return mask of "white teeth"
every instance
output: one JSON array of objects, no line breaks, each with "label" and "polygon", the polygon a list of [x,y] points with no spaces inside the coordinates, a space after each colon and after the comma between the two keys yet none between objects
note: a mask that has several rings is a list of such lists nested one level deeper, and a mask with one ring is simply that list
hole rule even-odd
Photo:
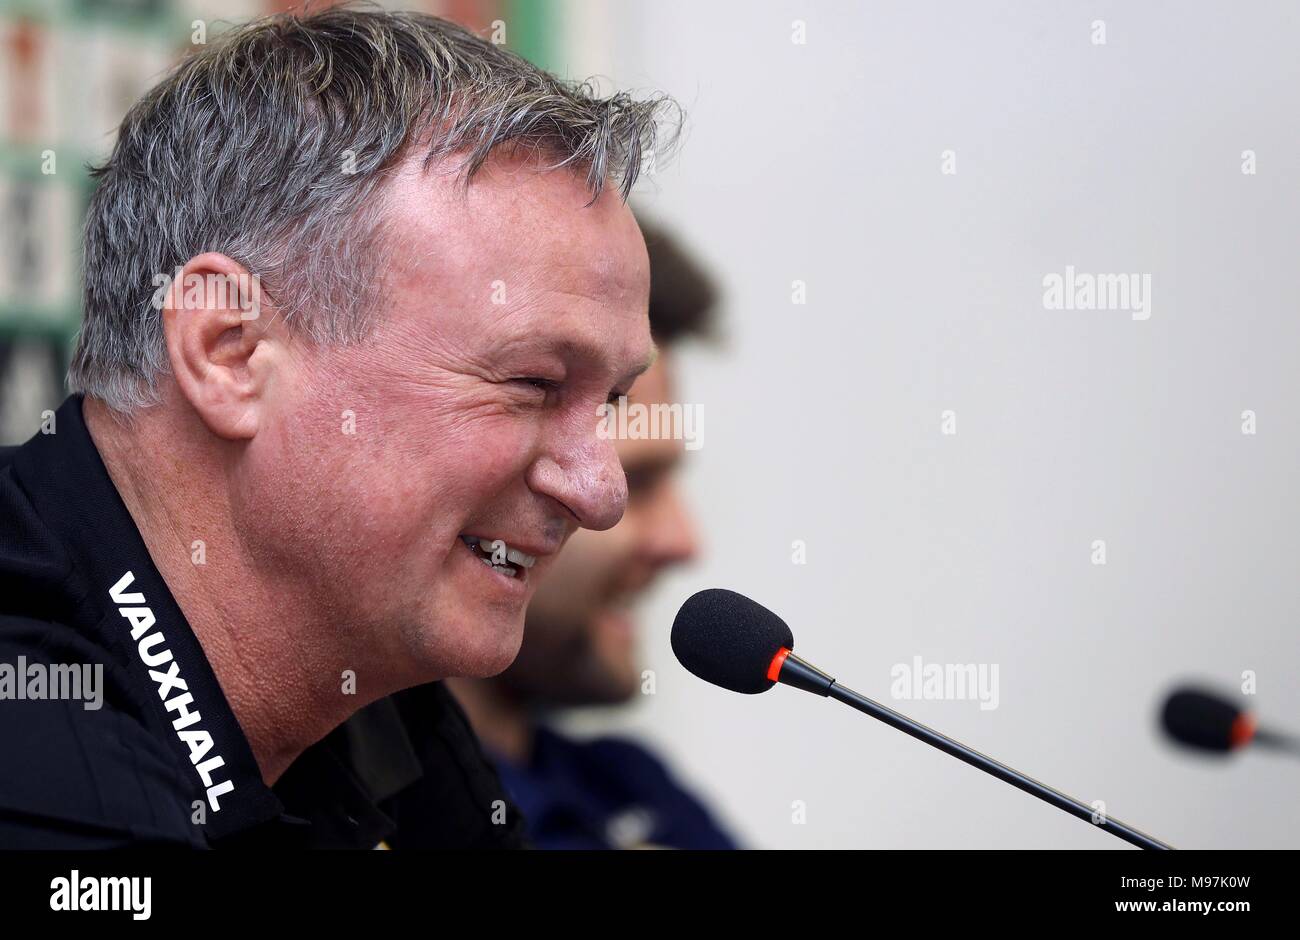
[{"label": "white teeth", "polygon": [[536,558],[517,549],[511,548],[503,539],[497,539],[490,541],[476,536],[462,535],[461,539],[471,548],[481,553],[490,551],[490,556],[483,554],[478,555],[485,563],[498,568],[504,568],[507,562],[526,568],[532,568],[536,562]]},{"label": "white teeth", "polygon": [[481,561],[498,572],[509,577],[517,577],[516,573],[514,569],[508,566],[502,565],[496,565],[488,558],[483,556],[479,556]]},{"label": "white teeth", "polygon": [[516,549],[509,549],[506,554],[507,560],[525,568],[532,568],[536,561],[536,558]]}]

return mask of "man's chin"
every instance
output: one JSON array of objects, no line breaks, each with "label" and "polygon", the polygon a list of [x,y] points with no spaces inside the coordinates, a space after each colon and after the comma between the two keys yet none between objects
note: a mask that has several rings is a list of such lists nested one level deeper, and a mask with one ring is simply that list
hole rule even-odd
[{"label": "man's chin", "polygon": [[621,673],[612,678],[608,686],[608,693],[603,703],[607,705],[622,705],[630,702],[637,697],[641,687],[641,677],[639,672],[632,671],[627,673]]},{"label": "man's chin", "polygon": [[462,634],[466,638],[464,647],[465,655],[454,674],[470,678],[489,678],[498,675],[510,667],[518,655],[523,639],[524,619],[521,611],[518,615],[490,615],[483,621],[478,622],[478,632],[472,624],[467,632]]},{"label": "man's chin", "polygon": [[499,675],[511,666],[518,652],[520,642],[508,643],[492,651],[486,651],[472,660],[466,662],[462,669],[455,674],[468,678],[486,679]]},{"label": "man's chin", "polygon": [[500,674],[513,663],[521,647],[524,629],[524,612],[506,612],[490,609],[461,609],[453,617],[444,613],[427,618],[410,644],[418,671],[424,674],[421,682],[450,677],[487,678]]},{"label": "man's chin", "polygon": [[599,655],[590,662],[582,681],[574,683],[574,701],[569,704],[580,706],[618,706],[627,704],[639,696],[643,682],[640,666],[634,657],[621,655],[601,657]]},{"label": "man's chin", "polygon": [[603,611],[592,620],[592,648],[604,684],[609,690],[609,697],[614,701],[625,701],[637,693],[641,680],[641,673],[636,622],[630,612],[624,609],[612,609]]}]

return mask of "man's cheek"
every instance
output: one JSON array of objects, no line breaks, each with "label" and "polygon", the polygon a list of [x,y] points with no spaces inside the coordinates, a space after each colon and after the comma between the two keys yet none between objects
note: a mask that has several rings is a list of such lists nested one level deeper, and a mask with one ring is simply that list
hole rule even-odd
[{"label": "man's cheek", "polygon": [[532,423],[515,420],[494,422],[480,432],[468,436],[457,452],[460,459],[474,466],[474,476],[485,483],[489,489],[498,488],[522,476],[538,452],[539,431]]},{"label": "man's cheek", "polygon": [[555,558],[552,568],[543,574],[536,593],[556,614],[577,624],[587,621],[598,607],[602,593],[600,586],[605,579],[609,569],[609,560],[599,549],[599,540],[581,537],[592,533],[579,532],[574,535]]}]

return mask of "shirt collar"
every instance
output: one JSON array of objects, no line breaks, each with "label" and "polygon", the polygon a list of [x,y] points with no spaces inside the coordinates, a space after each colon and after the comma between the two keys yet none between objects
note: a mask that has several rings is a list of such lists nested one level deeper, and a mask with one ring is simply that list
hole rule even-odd
[{"label": "shirt collar", "polygon": [[11,468],[41,518],[63,543],[80,578],[69,578],[63,587],[76,595],[67,599],[78,613],[79,626],[99,630],[106,648],[115,652],[155,713],[151,727],[162,736],[184,766],[196,800],[207,804],[204,830],[210,838],[219,838],[276,818],[284,812],[281,802],[263,781],[250,746],[223,693],[202,648],[152,560],[135,523],[112,482],[83,420],[81,396],[70,396],[56,412],[52,433],[40,433],[15,453]]}]

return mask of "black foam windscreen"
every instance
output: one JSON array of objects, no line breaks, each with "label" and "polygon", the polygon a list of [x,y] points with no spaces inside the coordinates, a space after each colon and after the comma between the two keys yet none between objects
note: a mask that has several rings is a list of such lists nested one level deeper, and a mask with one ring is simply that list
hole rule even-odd
[{"label": "black foam windscreen", "polygon": [[1196,689],[1185,688],[1173,692],[1167,699],[1162,712],[1162,724],[1167,733],[1175,740],[1188,746],[1215,751],[1229,751],[1239,742],[1234,740],[1233,729],[1242,709],[1220,695]]},{"label": "black foam windscreen", "polygon": [[791,630],[781,618],[748,597],[725,589],[708,589],[695,594],[682,605],[674,621],[671,636],[672,649],[683,666],[694,675],[708,682],[736,692],[753,694],[765,691],[775,684],[766,674],[774,657],[781,648],[792,649],[794,644]]}]

